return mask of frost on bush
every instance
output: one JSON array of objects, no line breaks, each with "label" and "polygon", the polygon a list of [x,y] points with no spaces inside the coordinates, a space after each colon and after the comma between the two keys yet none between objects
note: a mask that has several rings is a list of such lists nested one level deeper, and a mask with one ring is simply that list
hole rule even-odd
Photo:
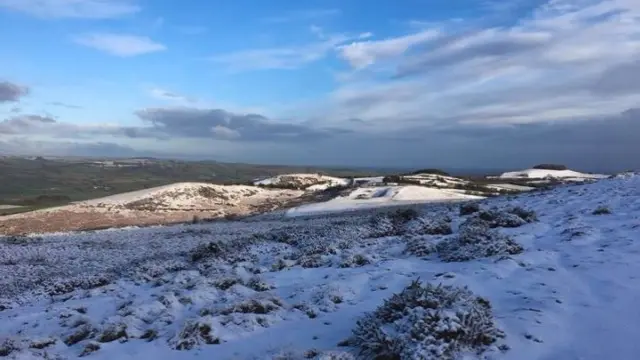
[{"label": "frost on bush", "polygon": [[424,285],[417,280],[398,294],[395,294],[373,312],[367,314],[358,321],[350,343],[358,347],[363,357],[381,359],[454,359],[462,352],[472,351],[480,354],[500,338],[504,337],[503,332],[496,328],[489,300],[476,296],[466,288],[428,284]]},{"label": "frost on bush", "polygon": [[222,244],[215,242],[210,242],[208,243],[199,245],[191,251],[191,260],[194,262],[200,261],[207,258],[214,257],[218,257],[222,255],[224,251]]},{"label": "frost on bush", "polygon": [[599,207],[595,209],[592,213],[594,215],[604,215],[611,214],[611,210],[608,207],[604,206],[599,206]]},{"label": "frost on bush", "polygon": [[497,255],[519,254],[524,249],[509,236],[501,234],[495,230],[491,229],[488,223],[477,218],[470,218],[460,226],[459,234],[455,237],[441,242],[437,244],[436,248],[440,258],[447,262],[464,261]]},{"label": "frost on bush", "polygon": [[369,256],[361,254],[357,254],[353,255],[349,255],[343,258],[340,267],[345,268],[359,267],[367,265],[372,263],[373,262],[371,258]]},{"label": "frost on bush", "polygon": [[19,347],[16,341],[13,340],[8,338],[4,339],[0,339],[0,357],[4,357],[9,356],[12,352],[20,350],[19,349]]},{"label": "frost on bush", "polygon": [[448,235],[453,233],[450,223],[445,220],[447,219],[439,218],[419,218],[413,220],[405,225],[405,233],[411,234],[422,235]]},{"label": "frost on bush", "polygon": [[475,213],[479,211],[480,211],[480,205],[476,202],[472,202],[468,203],[465,203],[460,206],[460,210],[459,212],[461,216],[468,215]]},{"label": "frost on bush", "polygon": [[179,333],[174,338],[169,341],[173,348],[177,350],[190,350],[199,345],[204,344],[220,344],[220,339],[213,334],[212,328],[208,323],[192,320],[188,320]]},{"label": "frost on bush", "polygon": [[397,226],[391,218],[385,215],[379,214],[371,218],[368,226],[370,231],[369,237],[376,238],[399,235],[399,230]]},{"label": "frost on bush", "polygon": [[433,253],[436,251],[436,246],[434,242],[430,238],[426,236],[410,236],[405,238],[406,245],[405,249],[405,253],[413,255],[420,257],[423,257]]},{"label": "frost on bush", "polygon": [[534,211],[527,210],[521,207],[516,206],[503,209],[495,208],[479,211],[473,216],[486,222],[487,222],[490,227],[494,228],[498,227],[513,228],[537,221],[537,217]]},{"label": "frost on bush", "polygon": [[87,290],[107,285],[111,282],[107,277],[101,276],[78,276],[78,277],[55,281],[47,287],[46,291],[49,295],[53,296],[66,294],[72,292],[77,289]]}]

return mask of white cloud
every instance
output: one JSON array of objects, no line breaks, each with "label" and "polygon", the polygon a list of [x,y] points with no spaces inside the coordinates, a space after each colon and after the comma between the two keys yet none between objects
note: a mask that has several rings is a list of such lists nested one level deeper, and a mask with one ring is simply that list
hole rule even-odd
[{"label": "white cloud", "polygon": [[[499,125],[587,120],[620,113],[640,103],[640,35],[640,2],[633,0],[595,0],[583,2],[553,0],[507,27],[479,27],[472,31],[457,32],[444,28],[434,41],[424,40],[421,48],[406,52],[406,43],[389,40],[361,42],[341,47],[341,56],[356,69],[379,63],[387,70],[394,69],[395,77],[380,77],[376,72],[364,72],[359,76],[348,77],[331,95],[322,106],[316,106],[314,116],[323,121],[338,125],[352,118],[361,119],[368,125],[361,130],[383,133],[392,130],[402,131],[416,127],[454,127],[462,124]],[[420,32],[406,36],[410,38]]]},{"label": "white cloud", "polygon": [[316,20],[340,15],[342,12],[338,9],[309,9],[305,10],[301,10],[289,12],[282,15],[265,18],[265,21],[271,23],[280,23],[298,21],[305,21]]},{"label": "white cloud", "polygon": [[165,46],[152,40],[147,37],[122,34],[104,33],[93,33],[81,35],[74,37],[74,41],[79,44],[93,48],[107,53],[113,55],[123,57],[129,57],[166,50]]},{"label": "white cloud", "polygon": [[34,16],[45,18],[79,18],[98,19],[115,18],[125,16],[139,12],[141,8],[130,0],[0,0],[0,6],[8,9],[25,13]]},{"label": "white cloud", "polygon": [[303,65],[317,61],[323,58],[336,47],[349,39],[346,35],[326,35],[323,39],[311,43],[295,46],[246,50],[228,54],[212,56],[210,60],[223,64],[235,71],[261,70],[270,69],[296,69]]},{"label": "white cloud", "polygon": [[219,125],[212,127],[211,131],[214,136],[219,139],[236,139],[240,137],[241,135],[239,131],[220,125]]},{"label": "white cloud", "polygon": [[[438,30],[429,29],[420,32],[400,37],[374,41],[353,42],[353,43],[339,47],[340,56],[348,61],[352,67],[359,69],[364,68],[373,64],[380,59],[385,59],[401,55],[407,51],[410,47],[433,40],[440,34]],[[368,37],[369,33],[365,33],[363,37]]]}]

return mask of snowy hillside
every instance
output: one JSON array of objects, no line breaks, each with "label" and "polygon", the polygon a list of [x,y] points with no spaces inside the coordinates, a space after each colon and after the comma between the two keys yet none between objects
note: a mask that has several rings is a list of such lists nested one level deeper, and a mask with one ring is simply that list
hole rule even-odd
[{"label": "snowy hillside", "polygon": [[419,174],[403,175],[402,178],[406,180],[418,182],[420,185],[424,185],[436,187],[453,187],[457,185],[464,185],[469,184],[469,181],[455,177],[429,173],[417,173]]},{"label": "snowy hillside", "polygon": [[420,212],[401,210],[267,221],[231,222],[11,238],[0,240],[0,355],[8,359],[64,359],[85,356],[91,359],[355,359],[359,353],[364,360],[383,355],[401,359],[636,359],[640,351],[640,312],[637,305],[640,299],[640,176],[627,176],[552,190],[464,203],[424,204]]},{"label": "snowy hillside", "polygon": [[321,191],[331,187],[341,186],[345,186],[349,185],[350,181],[349,179],[340,178],[322,175],[320,174],[286,174],[259,180],[254,182],[254,185],[259,186],[282,187],[289,188],[302,189],[310,191]]},{"label": "snowy hillside", "polygon": [[367,187],[355,189],[345,196],[340,196],[325,202],[314,203],[302,205],[288,210],[287,216],[304,216],[348,211],[379,207],[403,205],[430,202],[439,202],[473,200],[482,199],[482,197],[463,194],[445,189],[441,189],[417,186],[388,186],[384,187]]},{"label": "snowy hillside", "polygon": [[253,186],[235,185],[217,185],[206,183],[179,183],[126,193],[80,202],[65,206],[0,217],[0,234],[18,234],[36,232],[48,232],[130,226],[166,224],[193,220],[194,216],[204,218],[218,218],[226,216],[243,215],[275,210],[290,202],[298,199],[304,192],[299,190],[285,189],[265,189]]},{"label": "snowy hillside", "polygon": [[538,169],[527,169],[522,171],[507,172],[500,175],[499,178],[504,179],[539,179],[552,178],[570,180],[579,181],[583,181],[586,179],[599,179],[606,178],[608,175],[592,174],[583,173],[571,170],[560,170]]}]

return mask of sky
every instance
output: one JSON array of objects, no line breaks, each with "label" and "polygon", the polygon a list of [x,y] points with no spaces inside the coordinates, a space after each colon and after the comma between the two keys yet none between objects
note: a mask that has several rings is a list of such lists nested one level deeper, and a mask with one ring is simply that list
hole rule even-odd
[{"label": "sky", "polygon": [[539,163],[563,163],[577,168],[621,170],[640,167],[640,17],[640,0],[376,0],[229,0],[0,0],[0,154],[100,156],[148,156],[258,163],[387,167],[498,168],[526,167]]}]

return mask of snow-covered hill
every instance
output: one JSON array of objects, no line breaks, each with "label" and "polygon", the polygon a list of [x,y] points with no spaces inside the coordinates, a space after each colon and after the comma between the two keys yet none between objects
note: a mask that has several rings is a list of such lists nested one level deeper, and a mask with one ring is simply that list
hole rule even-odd
[{"label": "snow-covered hill", "polygon": [[487,359],[635,359],[640,352],[640,312],[637,305],[640,300],[640,176],[630,175],[589,184],[461,204],[425,204],[421,211],[361,212],[340,216],[288,219],[277,221],[231,222],[0,239],[0,355],[10,359],[60,359],[81,356],[96,359],[354,359],[359,352],[367,360],[385,351],[391,357],[435,360],[444,358]]},{"label": "snow-covered hill", "polygon": [[178,222],[191,221],[194,217],[211,218],[220,218],[225,216],[246,215],[278,209],[291,201],[297,200],[304,192],[300,190],[284,189],[270,189],[240,185],[217,185],[206,183],[193,183],[179,183],[79,202],[65,206],[0,217],[0,233],[8,234],[38,232],[48,232],[143,225],[169,224]]},{"label": "snow-covered hill", "polygon": [[299,174],[286,174],[255,181],[253,185],[260,186],[282,187],[289,188],[302,189],[310,191],[321,191],[331,187],[342,186],[346,186],[350,184],[350,180],[348,179],[334,177],[318,174],[309,174],[301,173]]},{"label": "snow-covered hill", "polygon": [[464,194],[449,190],[411,185],[407,186],[366,187],[355,189],[345,196],[340,196],[325,202],[314,203],[302,205],[288,210],[286,216],[305,216],[348,211],[382,207],[413,204],[431,202],[440,202],[474,200],[482,199],[482,197]]},{"label": "snow-covered hill", "polygon": [[571,170],[560,170],[538,169],[527,169],[522,171],[507,172],[500,175],[499,178],[504,179],[544,179],[551,178],[575,181],[583,181],[589,179],[599,179],[606,178],[607,175],[583,173]]}]

